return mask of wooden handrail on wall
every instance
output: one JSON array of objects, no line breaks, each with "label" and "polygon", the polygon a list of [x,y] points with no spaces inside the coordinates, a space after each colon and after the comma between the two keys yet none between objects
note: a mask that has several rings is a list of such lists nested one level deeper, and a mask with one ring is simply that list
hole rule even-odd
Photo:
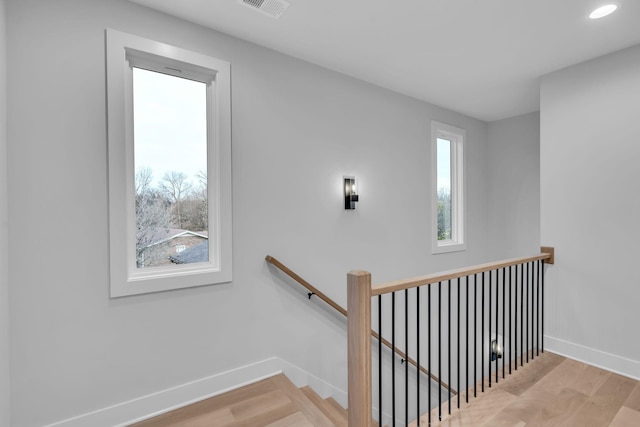
[{"label": "wooden handrail on wall", "polygon": [[322,300],[346,317],[347,317],[347,311],[342,307],[297,274],[293,271],[287,267],[274,257],[267,255],[265,259],[266,261],[275,266],[291,278]]},{"label": "wooden handrail on wall", "polygon": [[[267,255],[265,260],[276,267],[288,276],[308,290],[311,294],[315,294],[319,298],[344,316],[348,318],[347,310],[342,307],[286,266],[274,257]],[[439,378],[431,373],[426,368],[417,365],[416,361],[411,358],[407,358],[406,354],[396,347],[395,349],[390,342],[383,337],[381,340],[384,345],[390,349],[393,349],[398,356],[420,370],[423,373],[430,376],[434,381],[438,382]],[[453,395],[457,394],[457,391],[453,389],[446,383],[442,381],[442,387],[450,391]],[[371,328],[370,333],[376,340],[380,339],[379,335],[379,334]]]}]

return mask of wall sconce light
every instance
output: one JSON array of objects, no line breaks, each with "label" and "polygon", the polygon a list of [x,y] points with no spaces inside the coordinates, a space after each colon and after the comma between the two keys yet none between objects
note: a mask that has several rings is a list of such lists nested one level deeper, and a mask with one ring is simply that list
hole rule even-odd
[{"label": "wall sconce light", "polygon": [[344,176],[344,188],[345,210],[351,210],[355,209],[355,203],[359,201],[357,191],[356,185],[356,181],[355,177],[348,177]]},{"label": "wall sconce light", "polygon": [[503,351],[502,347],[499,342],[499,339],[493,339],[491,343],[491,361],[495,361],[498,359],[502,358]]}]

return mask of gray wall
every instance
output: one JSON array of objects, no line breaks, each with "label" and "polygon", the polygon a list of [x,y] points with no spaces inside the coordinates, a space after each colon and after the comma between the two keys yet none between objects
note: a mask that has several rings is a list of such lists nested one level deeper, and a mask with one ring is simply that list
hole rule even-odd
[{"label": "gray wall", "polygon": [[8,427],[10,416],[9,339],[9,324],[8,245],[7,239],[8,233],[7,186],[7,150],[6,127],[6,37],[5,0],[0,0],[0,427]]},{"label": "gray wall", "polygon": [[[276,355],[346,390],[346,352],[344,324],[308,301],[303,293],[288,287],[264,262],[265,254],[275,255],[345,306],[346,271],[356,269],[370,269],[376,282],[487,261],[487,127],[485,123],[412,99],[120,0],[8,0],[7,5],[9,45],[9,183],[12,387],[13,426],[35,426],[60,420]],[[117,29],[225,59],[232,63],[233,142],[234,283],[112,300],[108,296],[107,164],[106,156],[104,28]],[[467,129],[468,251],[432,257],[429,242],[429,132],[432,118]],[[345,173],[358,176],[361,200],[356,211],[346,213],[341,205],[341,178]]]},{"label": "gray wall", "polygon": [[540,242],[540,121],[539,112],[527,114],[494,122],[488,124],[488,144],[489,222],[490,233],[488,239],[494,259],[502,259],[510,257],[530,255],[539,252]]},{"label": "gray wall", "polygon": [[640,288],[638,284],[637,265],[640,254],[637,243],[640,238],[640,193],[637,186],[640,181],[640,119],[640,45],[544,76],[541,85],[541,240],[556,248],[556,265],[548,268],[548,305],[547,330],[549,347],[566,354],[640,379],[640,342],[635,331],[639,321]]}]

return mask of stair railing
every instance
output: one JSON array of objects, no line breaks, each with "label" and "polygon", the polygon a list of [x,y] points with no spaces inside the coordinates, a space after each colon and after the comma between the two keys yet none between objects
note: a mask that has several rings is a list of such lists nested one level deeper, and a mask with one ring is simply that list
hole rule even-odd
[{"label": "stair railing", "polygon": [[[312,296],[316,296],[345,317],[348,318],[347,310],[345,309],[317,288],[304,279],[273,256],[267,255],[265,258],[266,261],[277,268],[306,289],[307,288],[309,300]],[[431,373],[424,367],[417,364],[415,360],[409,357],[402,351],[386,339],[382,337],[374,330],[370,330],[370,334],[373,339],[379,341],[381,344],[394,351],[401,359],[403,363],[406,362],[416,368],[425,375],[429,375],[434,381],[439,383],[446,390],[453,395],[457,395],[457,391],[452,388],[446,383]]]},{"label": "stair railing", "polygon": [[[410,344],[417,365],[423,362],[426,349],[427,371],[436,366],[435,376],[441,381],[443,375],[447,375],[447,382],[452,383],[452,374],[456,374],[458,391],[463,385],[467,391],[464,398],[467,403],[471,392],[469,380],[472,376],[473,397],[477,397],[478,379],[484,379],[488,371],[488,388],[495,372],[495,383],[499,381],[499,358],[503,358],[501,378],[505,379],[506,364],[511,375],[513,360],[517,371],[519,355],[520,366],[544,352],[543,338],[544,318],[544,263],[554,264],[554,248],[542,247],[541,254],[478,265],[414,278],[372,285],[370,272],[352,270],[347,277],[348,298],[348,407],[350,427],[369,427],[373,425],[372,342],[372,301],[377,313],[378,331],[383,331],[383,316],[390,314],[392,337],[398,327],[404,334],[404,354],[410,354]],[[431,424],[432,397],[430,380],[426,397],[420,397],[421,382],[418,374],[411,411],[409,407],[409,367],[405,364],[405,379],[398,385],[393,375],[390,384],[383,384],[383,365],[382,338],[378,337],[379,354],[377,371],[378,409],[378,424],[383,425],[383,397],[386,392],[392,394],[391,425],[396,426],[396,415],[403,413],[405,427],[414,414],[416,426]],[[395,392],[404,385],[404,410],[396,408]],[[398,301],[404,306],[404,323],[396,324]],[[438,419],[442,419],[442,388],[438,388]],[[395,358],[391,356],[391,372],[396,373]],[[448,412],[451,414],[452,394],[448,393]],[[480,392],[484,392],[485,380],[480,383]],[[416,341],[409,340],[410,329]],[[458,393],[457,404],[459,408],[461,397]],[[455,338],[455,351],[451,348]],[[461,330],[464,324],[464,341]],[[414,325],[409,324],[410,316]]]}]

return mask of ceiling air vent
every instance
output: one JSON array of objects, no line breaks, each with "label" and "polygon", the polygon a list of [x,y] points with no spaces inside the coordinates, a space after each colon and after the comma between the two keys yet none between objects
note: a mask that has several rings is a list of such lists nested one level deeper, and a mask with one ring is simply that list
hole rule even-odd
[{"label": "ceiling air vent", "polygon": [[279,18],[289,6],[291,4],[284,0],[238,0],[240,3],[275,19]]}]

